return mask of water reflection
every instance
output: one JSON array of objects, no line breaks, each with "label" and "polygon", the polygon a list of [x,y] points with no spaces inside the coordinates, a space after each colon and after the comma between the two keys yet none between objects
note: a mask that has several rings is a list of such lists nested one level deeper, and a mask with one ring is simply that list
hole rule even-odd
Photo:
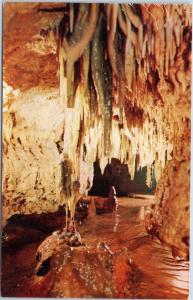
[{"label": "water reflection", "polygon": [[87,222],[80,227],[81,234],[91,246],[94,250],[100,237],[100,242],[104,242],[109,247],[113,253],[125,248],[129,251],[129,257],[143,275],[134,293],[136,298],[164,298],[162,299],[168,298],[172,299],[181,298],[187,298],[188,293],[189,271],[189,262],[185,261],[177,261],[173,258],[171,250],[168,246],[161,243],[157,238],[147,235],[144,225],[144,218],[145,212],[151,204],[156,203],[153,198],[146,199],[120,198],[118,208],[111,214],[107,214],[93,217],[94,219],[90,218]]},{"label": "water reflection", "polygon": [[[77,258],[76,252],[80,250],[73,250],[71,254],[70,265],[63,266],[59,264],[59,272],[63,272],[54,279],[54,288],[50,290],[50,295],[56,297],[62,297],[66,292],[68,288],[71,289],[71,296],[76,297],[83,297],[88,290],[84,291],[84,287],[82,283],[85,278],[83,269],[91,272],[93,265],[93,261],[97,260],[95,269],[88,279],[89,285],[92,279],[94,280],[97,272],[96,292],[95,297],[99,297],[97,287],[106,282],[105,288],[113,291],[114,283],[119,292],[118,296],[123,298],[148,299],[182,299],[187,298],[188,294],[189,270],[189,263],[186,261],[176,261],[173,257],[170,248],[160,242],[157,238],[153,238],[146,233],[144,225],[144,216],[146,209],[155,201],[152,199],[123,198],[119,200],[119,206],[114,212],[96,216],[94,204],[90,207],[90,211],[88,219],[80,225],[76,224],[85,243],[89,248],[89,252],[85,250],[80,251]],[[20,250],[11,255],[4,256],[3,265],[3,269],[4,293],[8,296],[27,296],[47,297],[46,290],[49,287],[47,280],[43,289],[41,279],[34,275],[33,271],[35,266],[35,254],[38,244],[31,244],[24,247]],[[104,273],[100,270],[96,256],[97,251],[103,251],[111,256],[113,264],[112,268],[113,272],[106,273],[110,278],[104,278]],[[73,287],[65,285],[64,282],[73,283]],[[126,258],[126,262],[121,262],[122,257]],[[82,294],[80,294],[79,285],[82,289]],[[113,281],[113,274],[117,280]],[[113,293],[111,298],[116,298]],[[107,291],[105,295],[110,295]],[[94,297],[91,293],[89,297]],[[77,288],[75,292],[75,285]]]}]

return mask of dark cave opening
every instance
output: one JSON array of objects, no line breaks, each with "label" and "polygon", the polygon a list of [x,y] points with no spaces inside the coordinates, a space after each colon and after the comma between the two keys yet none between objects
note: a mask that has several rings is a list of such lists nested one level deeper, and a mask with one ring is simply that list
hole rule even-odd
[{"label": "dark cave opening", "polygon": [[36,273],[37,276],[45,276],[50,270],[50,263],[51,257],[49,257],[43,261],[39,267]]},{"label": "dark cave opening", "polygon": [[102,174],[98,160],[94,164],[94,172],[93,185],[89,192],[89,195],[101,196],[102,197],[107,197],[111,186],[114,186],[119,197],[123,196],[127,196],[131,193],[146,194],[153,194],[155,190],[156,186],[156,181],[154,171],[152,173],[152,185],[150,189],[146,183],[147,167],[140,168],[138,171],[136,168],[134,178],[132,181],[129,172],[127,164],[122,164],[119,159],[112,158],[111,163],[108,163],[104,170],[104,174]]}]

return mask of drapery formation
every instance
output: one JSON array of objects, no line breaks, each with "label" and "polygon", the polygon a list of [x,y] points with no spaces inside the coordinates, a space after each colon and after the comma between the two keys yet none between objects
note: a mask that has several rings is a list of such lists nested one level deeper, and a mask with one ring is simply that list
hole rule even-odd
[{"label": "drapery formation", "polygon": [[[119,4],[70,4],[66,6],[63,19],[58,29],[58,42],[60,86],[61,101],[64,106],[65,114],[63,158],[63,169],[67,168],[66,176],[62,181],[62,197],[67,197],[70,210],[74,211],[74,205],[80,196],[88,191],[91,186],[93,177],[92,164],[97,158],[103,171],[108,161],[113,157],[117,158],[127,165],[132,179],[136,169],[147,165],[148,173],[147,184],[151,186],[151,170],[154,166],[156,179],[158,181],[167,161],[173,159],[181,159],[178,149],[180,144],[175,145],[175,132],[182,130],[175,124],[183,122],[189,123],[190,75],[191,70],[190,63],[191,47],[190,43],[191,31],[191,5],[163,5],[143,4],[139,5]],[[182,106],[186,103],[186,107]]]}]

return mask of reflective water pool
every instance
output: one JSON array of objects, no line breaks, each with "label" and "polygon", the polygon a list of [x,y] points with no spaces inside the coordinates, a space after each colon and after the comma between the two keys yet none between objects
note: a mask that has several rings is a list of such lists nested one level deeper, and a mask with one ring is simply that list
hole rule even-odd
[{"label": "reflective water pool", "polygon": [[118,209],[112,213],[97,215],[91,213],[83,224],[77,224],[78,229],[87,247],[70,248],[65,246],[58,249],[56,254],[52,258],[50,270],[45,276],[35,276],[34,271],[36,265],[35,256],[36,250],[40,243],[32,243],[25,246],[21,249],[3,255],[3,267],[2,286],[3,296],[14,296],[59,297],[68,297],[123,298],[138,299],[142,298],[151,299],[186,299],[188,295],[189,267],[189,262],[185,261],[177,261],[172,255],[171,250],[168,246],[161,243],[157,238],[147,235],[143,222],[144,212],[148,206],[154,202],[152,198],[146,199],[120,198]]}]

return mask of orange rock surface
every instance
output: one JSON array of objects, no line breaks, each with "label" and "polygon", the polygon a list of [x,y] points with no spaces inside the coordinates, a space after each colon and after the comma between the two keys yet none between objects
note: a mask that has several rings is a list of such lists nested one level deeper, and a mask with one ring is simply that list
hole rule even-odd
[{"label": "orange rock surface", "polygon": [[170,5],[159,5],[97,4],[75,4],[71,5],[55,3],[4,3],[3,62],[4,91],[3,114],[3,222],[16,213],[27,213],[56,211],[60,205],[66,203],[73,219],[76,203],[80,197],[88,192],[92,185],[93,173],[93,164],[98,157],[102,173],[109,160],[113,157],[128,165],[130,176],[134,178],[135,168],[147,166],[147,184],[151,185],[152,165],[155,170],[155,176],[158,183],[156,195],[160,203],[154,217],[159,221],[159,238],[188,254],[189,222],[190,130],[191,20],[191,5],[180,4]]}]

